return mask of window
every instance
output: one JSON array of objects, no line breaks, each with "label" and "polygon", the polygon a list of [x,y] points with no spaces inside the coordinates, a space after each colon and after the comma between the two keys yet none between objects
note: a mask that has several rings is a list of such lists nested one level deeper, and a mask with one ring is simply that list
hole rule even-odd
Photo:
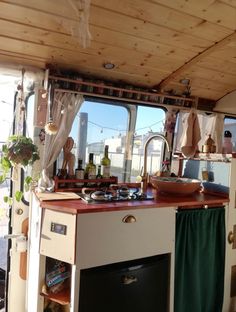
[{"label": "window", "polygon": [[232,139],[231,139],[233,146],[233,151],[235,151],[236,147],[236,118],[235,118],[228,117],[224,119],[224,132],[226,131],[230,131],[232,135]]},{"label": "window", "polygon": [[[156,133],[162,133],[163,129],[163,124],[165,117],[165,110],[155,107],[140,106],[116,102],[96,101],[92,99],[87,99],[82,105],[77,117],[74,122],[70,135],[74,140],[74,147],[72,151],[76,156],[76,165],[78,158],[83,158],[83,167],[88,161],[88,157],[89,153],[94,153],[94,163],[98,166],[104,153],[104,149],[105,145],[109,145],[109,157],[111,160],[111,174],[118,177],[119,182],[125,181],[127,182],[136,180],[136,176],[141,172],[143,165],[143,148],[146,140],[152,135]],[[149,148],[148,169],[151,173],[156,171],[160,168],[163,146],[161,140],[153,141]],[[58,159],[58,169],[62,165],[63,157],[63,151]]]}]

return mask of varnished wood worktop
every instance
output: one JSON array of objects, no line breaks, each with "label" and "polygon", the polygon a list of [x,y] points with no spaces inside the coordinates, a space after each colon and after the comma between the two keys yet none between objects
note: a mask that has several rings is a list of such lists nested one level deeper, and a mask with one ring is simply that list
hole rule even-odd
[{"label": "varnished wood worktop", "polygon": [[187,196],[183,196],[168,194],[157,194],[153,191],[154,199],[152,200],[132,201],[116,202],[89,204],[85,203],[82,199],[65,200],[41,201],[41,207],[53,210],[74,214],[97,212],[113,211],[124,210],[136,209],[155,208],[171,207],[192,208],[200,208],[206,206],[215,206],[224,204],[229,202],[229,197],[219,194],[206,194],[201,192],[197,192],[191,195]]}]

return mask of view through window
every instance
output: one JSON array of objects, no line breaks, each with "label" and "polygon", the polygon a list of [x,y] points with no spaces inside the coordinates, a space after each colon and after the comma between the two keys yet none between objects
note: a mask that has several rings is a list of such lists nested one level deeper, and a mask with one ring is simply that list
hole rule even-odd
[{"label": "view through window", "polygon": [[224,119],[224,132],[226,131],[230,131],[232,136],[231,141],[232,141],[233,149],[234,153],[236,150],[236,118],[228,117]]},{"label": "view through window", "polygon": [[[81,107],[77,117],[74,122],[70,135],[74,140],[74,147],[73,152],[76,157],[76,164],[79,157],[83,159],[83,167],[88,161],[88,157],[89,153],[94,153],[94,162],[98,167],[104,154],[104,149],[105,145],[109,145],[109,157],[111,160],[111,175],[118,177],[119,182],[128,181],[132,182],[136,180],[136,176],[140,174],[143,166],[143,153],[144,145],[147,139],[154,134],[163,132],[163,128],[165,116],[165,112],[162,108],[116,103],[97,102],[90,100],[86,100]],[[148,170],[155,173],[160,167],[162,154],[163,144],[162,140],[153,140],[148,151]],[[58,162],[58,168],[60,168],[62,160],[62,154]]]}]

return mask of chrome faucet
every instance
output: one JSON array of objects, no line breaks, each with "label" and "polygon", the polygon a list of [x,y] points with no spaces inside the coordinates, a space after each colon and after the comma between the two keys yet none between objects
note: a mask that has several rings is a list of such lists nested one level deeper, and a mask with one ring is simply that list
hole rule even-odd
[{"label": "chrome faucet", "polygon": [[141,186],[141,193],[144,194],[146,193],[147,189],[148,182],[147,165],[147,149],[149,144],[153,139],[157,138],[161,138],[166,144],[168,153],[172,152],[171,151],[169,143],[165,136],[164,136],[160,134],[156,134],[148,138],[144,146],[144,161],[143,172]]}]

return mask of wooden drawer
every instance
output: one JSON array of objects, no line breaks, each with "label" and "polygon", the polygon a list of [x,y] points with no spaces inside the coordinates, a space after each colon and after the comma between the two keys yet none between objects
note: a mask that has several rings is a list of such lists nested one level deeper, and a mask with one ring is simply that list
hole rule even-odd
[{"label": "wooden drawer", "polygon": [[76,215],[49,210],[45,209],[43,213],[42,227],[40,241],[40,254],[47,256],[69,263],[74,264],[75,262],[75,254],[76,222]]},{"label": "wooden drawer", "polygon": [[[111,263],[135,259],[165,253],[173,252],[174,248],[175,226],[175,212],[174,208],[147,208],[140,210],[136,210],[82,214],[78,215],[77,236],[78,247],[77,250],[76,262],[80,268],[84,268],[97,266]],[[123,219],[130,215],[135,218],[136,222],[125,223]]]}]

